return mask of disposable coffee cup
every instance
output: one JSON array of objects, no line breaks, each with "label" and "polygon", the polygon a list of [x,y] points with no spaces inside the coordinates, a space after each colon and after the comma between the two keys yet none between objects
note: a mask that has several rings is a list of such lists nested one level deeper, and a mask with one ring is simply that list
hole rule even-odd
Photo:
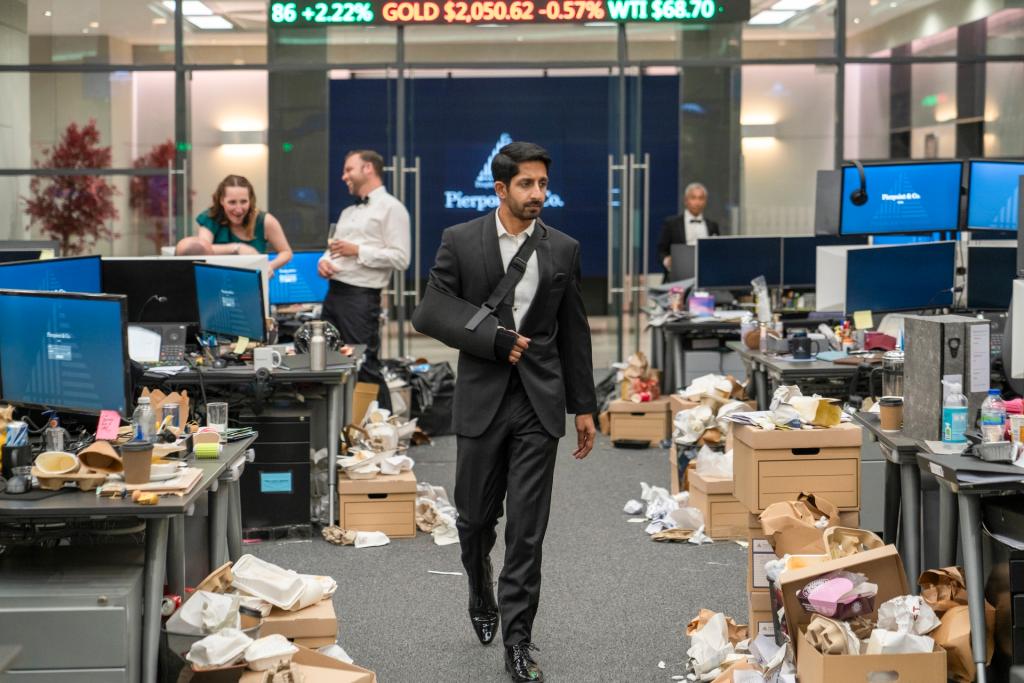
[{"label": "disposable coffee cup", "polygon": [[898,431],[902,428],[903,416],[903,401],[902,397],[893,397],[883,397],[879,400],[881,429],[884,431]]},{"label": "disposable coffee cup", "polygon": [[151,442],[133,441],[121,446],[121,456],[124,466],[124,480],[126,484],[144,484],[149,483],[151,474],[152,454],[153,448]]}]

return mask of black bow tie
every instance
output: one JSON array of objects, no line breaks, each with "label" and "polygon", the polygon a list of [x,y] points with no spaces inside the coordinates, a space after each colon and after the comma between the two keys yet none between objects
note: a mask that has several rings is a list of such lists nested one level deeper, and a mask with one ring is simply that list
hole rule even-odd
[{"label": "black bow tie", "polygon": [[368,204],[369,200],[369,195],[366,196],[361,198],[357,197],[354,202],[355,205],[364,205]]},{"label": "black bow tie", "polygon": [[704,222],[702,218],[691,218],[690,220],[689,218],[689,223],[702,223]]}]

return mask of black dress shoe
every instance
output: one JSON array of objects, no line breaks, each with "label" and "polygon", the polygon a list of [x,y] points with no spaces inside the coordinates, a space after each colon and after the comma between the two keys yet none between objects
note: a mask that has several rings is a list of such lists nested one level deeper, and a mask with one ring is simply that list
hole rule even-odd
[{"label": "black dress shoe", "polygon": [[512,680],[518,683],[543,683],[543,674],[539,666],[530,654],[530,650],[540,651],[533,644],[529,642],[506,646],[505,669],[511,674]]},{"label": "black dress shoe", "polygon": [[471,623],[476,634],[481,643],[486,645],[492,642],[497,632],[497,628],[499,620],[499,616],[497,611],[490,611],[488,612],[470,613],[470,617]]}]

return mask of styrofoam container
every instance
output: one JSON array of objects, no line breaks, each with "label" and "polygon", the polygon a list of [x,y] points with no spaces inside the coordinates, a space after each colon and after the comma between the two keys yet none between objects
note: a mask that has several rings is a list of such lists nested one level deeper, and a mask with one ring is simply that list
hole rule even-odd
[{"label": "styrofoam container", "polygon": [[255,671],[263,671],[275,669],[281,664],[289,663],[294,655],[299,649],[282,634],[273,634],[254,641],[246,648],[244,656],[249,668]]},{"label": "styrofoam container", "polygon": [[248,554],[241,557],[232,567],[232,584],[235,588],[248,594],[261,598],[279,608],[288,609],[299,600],[306,588],[306,583],[299,575]]},{"label": "styrofoam container", "polygon": [[224,629],[192,644],[186,658],[192,664],[194,669],[200,670],[230,665],[238,661],[246,650],[254,641],[239,629]]}]

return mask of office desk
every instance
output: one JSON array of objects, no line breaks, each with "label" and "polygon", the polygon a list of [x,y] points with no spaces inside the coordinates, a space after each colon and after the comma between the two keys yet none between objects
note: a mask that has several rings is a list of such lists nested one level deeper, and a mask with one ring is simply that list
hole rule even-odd
[{"label": "office desk", "polygon": [[794,384],[803,388],[803,384],[813,381],[826,381],[837,386],[837,393],[847,393],[846,388],[857,373],[857,367],[818,360],[798,361],[785,360],[777,356],[750,350],[744,343],[731,341],[726,344],[729,349],[738,353],[748,367],[753,380],[759,409],[767,411],[775,386]]},{"label": "office desk", "polygon": [[[345,363],[328,367],[322,371],[277,369],[267,373],[267,380],[272,384],[289,384],[312,383],[325,385],[328,389],[328,413],[327,429],[328,473],[336,473],[339,438],[342,428],[351,421],[352,399],[356,377],[365,351],[365,345],[357,345]],[[173,387],[180,386],[194,387],[204,383],[215,385],[248,384],[257,380],[257,373],[251,365],[220,368],[191,369],[171,376],[148,373],[144,376],[144,382],[151,385],[160,384]],[[335,520],[336,490],[336,476],[329,476],[329,523],[333,524]]]},{"label": "office desk", "polygon": [[[978,669],[977,682],[986,683],[987,678],[984,664],[986,657],[986,627],[984,603],[984,583],[981,530],[982,520],[980,499],[982,495],[1024,491],[1024,470],[1012,465],[988,463],[969,456],[953,456],[919,452],[917,458],[919,468],[935,476],[940,485],[940,495],[956,501],[956,506],[947,503],[949,509],[958,509],[959,515],[960,539],[963,549],[971,628],[971,641],[973,657]],[[948,553],[952,547],[952,554],[940,558],[940,566],[955,564],[956,535],[956,520],[950,515],[940,515],[940,533]]]},{"label": "office desk", "polygon": [[[881,429],[879,415],[872,413],[859,412],[854,415],[854,421],[867,431],[877,440],[886,459],[883,536],[886,542],[895,544],[898,538],[900,542],[900,550],[908,580],[908,585],[917,593],[917,580],[922,570],[921,531],[922,489],[921,471],[918,465],[917,455],[921,448],[920,443],[903,435],[902,431],[886,432]],[[955,563],[956,555],[955,538],[950,549],[946,538],[940,536],[939,543],[940,566],[949,566]],[[955,508],[946,497],[940,497],[940,515],[956,515]]]},{"label": "office desk", "polygon": [[[37,500],[13,500],[8,497],[0,499],[0,521],[82,518],[138,518],[146,521],[142,657],[143,681],[156,682],[158,666],[161,619],[160,611],[169,551],[169,528],[173,519],[182,519],[192,513],[197,499],[208,492],[214,496],[213,507],[223,509],[238,502],[237,496],[231,497],[230,486],[219,486],[219,480],[245,453],[256,436],[225,445],[219,458],[215,460],[195,460],[192,465],[204,471],[201,480],[190,492],[182,496],[161,496],[156,505],[139,505],[127,500],[96,497],[95,492],[68,492]],[[224,544],[231,510],[227,513],[211,518],[211,544]],[[172,565],[182,564],[181,577],[184,576],[184,558],[176,556],[182,549],[180,536],[171,554]],[[172,586],[173,590],[183,595],[184,586]]]},{"label": "office desk", "polygon": [[[685,342],[690,341],[691,350],[720,351],[726,350],[726,340],[739,340],[740,321],[680,319],[666,322],[661,327],[664,338],[664,370],[663,377],[667,378],[668,385],[663,387],[664,392],[671,393],[686,388],[685,373]],[[652,341],[652,350],[657,350],[657,346]]]}]

